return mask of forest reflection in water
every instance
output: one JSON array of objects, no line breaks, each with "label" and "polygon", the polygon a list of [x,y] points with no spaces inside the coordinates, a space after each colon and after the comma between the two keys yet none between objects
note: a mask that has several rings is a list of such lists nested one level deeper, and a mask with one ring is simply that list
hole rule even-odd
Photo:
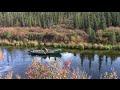
[{"label": "forest reflection in water", "polygon": [[[8,72],[12,70],[14,73],[15,74],[19,74],[23,77],[24,77],[24,73],[29,65],[31,64],[32,60],[37,60],[38,62],[51,65],[51,62],[56,62],[59,67],[64,67],[64,61],[70,60],[72,61],[71,66],[71,71],[72,69],[73,68],[81,70],[85,70],[89,75],[92,75],[92,78],[99,78],[101,74],[104,74],[106,72],[110,72],[112,67],[113,68],[117,71],[119,77],[120,76],[120,72],[119,68],[120,64],[120,54],[101,53],[93,52],[94,53],[84,52],[86,53],[78,52],[69,52],[63,51],[65,52],[61,53],[61,56],[32,56],[28,54],[27,49],[15,49],[1,48],[0,52],[2,52],[0,56],[4,57],[2,58],[0,58],[0,73],[4,75]],[[116,53],[118,53],[117,50]]]},{"label": "forest reflection in water", "polygon": [[120,56],[118,55],[106,55],[90,54],[86,54],[88,53],[84,54],[76,53],[77,54],[71,53],[62,53],[62,56],[60,57],[52,57],[42,58],[44,57],[40,58],[42,57],[39,58],[39,56],[37,57],[36,55],[35,60],[36,60],[40,62],[40,63],[49,64],[50,64],[50,61],[55,60],[57,63],[60,62],[58,63],[62,65],[58,65],[62,67],[60,68],[64,67],[63,63],[65,62],[63,61],[70,60],[72,61],[71,67],[71,71],[73,67],[74,68],[76,69],[79,68],[79,70],[84,70],[88,72],[89,74],[93,75],[93,78],[97,78],[101,76],[100,75],[106,72],[110,72],[112,68],[116,68],[115,69],[118,73],[120,75],[119,69],[120,61]]}]

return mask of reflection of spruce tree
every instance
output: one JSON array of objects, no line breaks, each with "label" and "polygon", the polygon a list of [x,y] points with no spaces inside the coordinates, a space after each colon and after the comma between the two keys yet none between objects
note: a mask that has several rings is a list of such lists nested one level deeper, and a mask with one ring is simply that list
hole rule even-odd
[{"label": "reflection of spruce tree", "polygon": [[13,60],[12,51],[11,52],[10,50],[9,55],[11,59],[11,62]]},{"label": "reflection of spruce tree", "polygon": [[101,71],[101,67],[103,59],[102,60],[102,56],[99,56],[99,73]]},{"label": "reflection of spruce tree", "polygon": [[25,53],[23,51],[22,56],[24,62],[25,60]]},{"label": "reflection of spruce tree", "polygon": [[80,55],[81,59],[81,65],[83,68],[83,64],[84,54],[82,54]]},{"label": "reflection of spruce tree", "polygon": [[90,60],[94,60],[93,57],[94,59],[94,54],[89,54],[88,59]]},{"label": "reflection of spruce tree", "polygon": [[7,50],[7,60],[9,66],[9,54]]},{"label": "reflection of spruce tree", "polygon": [[106,67],[108,62],[108,61],[107,57],[108,59],[107,55],[105,58],[106,62]]},{"label": "reflection of spruce tree", "polygon": [[91,64],[92,60],[90,58],[89,63],[89,68],[91,71]]},{"label": "reflection of spruce tree", "polygon": [[55,56],[55,61],[57,59]]},{"label": "reflection of spruce tree", "polygon": [[75,56],[78,54],[74,53],[74,57]]},{"label": "reflection of spruce tree", "polygon": [[111,66],[113,62],[113,57],[111,55]]},{"label": "reflection of spruce tree", "polygon": [[111,66],[113,63],[113,59],[115,61],[116,60],[116,56],[115,55],[111,55],[110,59],[111,57]]},{"label": "reflection of spruce tree", "polygon": [[89,61],[89,68],[91,71],[91,66],[92,62],[94,59],[93,60],[94,54],[90,54],[88,57]]},{"label": "reflection of spruce tree", "polygon": [[11,61],[13,61],[13,52],[11,52]]},{"label": "reflection of spruce tree", "polygon": [[111,66],[113,62],[114,59],[115,61],[115,56],[111,55],[110,59],[111,57]]},{"label": "reflection of spruce tree", "polygon": [[113,62],[113,58],[111,58],[111,66]]}]

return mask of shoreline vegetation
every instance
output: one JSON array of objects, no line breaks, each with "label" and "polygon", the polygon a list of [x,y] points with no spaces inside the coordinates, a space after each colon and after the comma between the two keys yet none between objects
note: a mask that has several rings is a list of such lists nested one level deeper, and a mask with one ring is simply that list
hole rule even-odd
[{"label": "shoreline vegetation", "polygon": [[49,43],[51,42],[46,43],[34,41],[22,42],[24,41],[17,41],[13,40],[15,41],[4,40],[0,40],[0,46],[8,46],[23,47],[40,47],[45,46],[46,47],[61,48],[72,49],[87,50],[120,50],[120,45],[112,45],[108,44],[110,45],[99,44],[85,43],[81,43],[77,44],[73,43],[66,44],[62,42],[63,43]]},{"label": "shoreline vegetation", "polygon": [[[57,25],[47,29],[43,29],[39,27],[0,27],[0,46],[16,46],[33,47],[39,47],[43,46],[48,47],[60,48],[75,49],[85,50],[89,49],[100,50],[120,50],[120,44],[116,42],[112,43],[111,40],[109,43],[107,39],[107,37],[110,41],[109,37],[106,36],[106,41],[104,40],[106,42],[101,42],[103,40],[98,40],[102,43],[94,42],[90,42],[88,41],[89,35],[83,31],[81,30],[74,30],[65,28],[65,26],[63,25]],[[119,28],[117,27],[111,27],[106,29],[108,29],[108,31],[106,30],[105,32],[111,32],[111,30],[115,30],[117,34],[119,32]],[[102,32],[102,30],[100,30],[97,32]],[[98,37],[95,38],[103,38],[98,36]],[[99,33],[98,35],[100,35]]]}]

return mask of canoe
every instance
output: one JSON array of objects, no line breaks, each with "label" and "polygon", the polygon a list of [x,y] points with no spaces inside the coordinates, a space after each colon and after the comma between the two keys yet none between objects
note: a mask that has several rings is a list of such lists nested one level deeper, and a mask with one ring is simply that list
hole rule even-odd
[{"label": "canoe", "polygon": [[41,54],[29,54],[34,57],[34,56],[38,56],[39,58],[39,56],[45,59],[48,57],[51,58],[49,57],[61,58],[63,56],[60,54],[51,54],[47,55]]},{"label": "canoe", "polygon": [[63,51],[60,49],[56,50],[50,50],[47,52],[46,52],[43,50],[33,50],[27,51],[30,53],[28,54],[35,55],[56,55],[61,53]]}]

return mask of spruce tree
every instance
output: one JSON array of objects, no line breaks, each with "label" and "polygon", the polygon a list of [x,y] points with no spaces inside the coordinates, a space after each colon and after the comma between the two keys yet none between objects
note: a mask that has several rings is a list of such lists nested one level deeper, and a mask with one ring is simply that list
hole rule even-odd
[{"label": "spruce tree", "polygon": [[101,13],[100,20],[100,28],[104,30],[106,27],[106,22],[104,14],[105,13]]}]

